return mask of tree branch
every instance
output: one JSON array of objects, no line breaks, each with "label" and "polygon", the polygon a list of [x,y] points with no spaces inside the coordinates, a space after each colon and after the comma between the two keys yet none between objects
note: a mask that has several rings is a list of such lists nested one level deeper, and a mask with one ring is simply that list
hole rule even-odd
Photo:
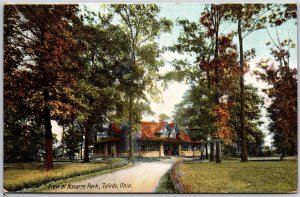
[{"label": "tree branch", "polygon": [[280,49],[279,45],[278,47],[277,45],[270,34],[270,32],[269,32],[267,27],[264,29],[266,29],[269,37],[273,43],[276,47],[276,48]]}]

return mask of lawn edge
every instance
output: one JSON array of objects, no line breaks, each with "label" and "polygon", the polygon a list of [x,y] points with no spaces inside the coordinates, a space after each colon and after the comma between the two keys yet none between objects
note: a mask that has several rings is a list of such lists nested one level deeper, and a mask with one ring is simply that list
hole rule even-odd
[{"label": "lawn edge", "polygon": [[[179,192],[174,186],[171,180],[171,169],[169,169],[161,178],[158,185],[155,189],[154,193],[159,194],[178,194]],[[161,190],[166,188],[165,184],[167,183],[170,182],[172,187],[170,191],[172,192],[162,192]],[[163,179],[165,178],[166,180]]]},{"label": "lawn edge", "polygon": [[170,175],[171,181],[175,189],[180,193],[192,193],[191,187],[190,186],[183,183],[182,182],[180,179],[180,174],[179,169],[180,165],[184,164],[183,163],[183,160],[177,160],[171,168],[170,173]]},{"label": "lawn edge", "polygon": [[104,174],[116,171],[124,168],[131,167],[132,165],[131,163],[127,163],[126,165],[121,166],[117,166],[117,167],[99,171],[87,173],[85,174],[72,177],[64,178],[54,181],[49,182],[35,187],[25,188],[21,190],[15,191],[9,191],[5,193],[21,193],[40,192],[46,192],[50,185],[59,184],[64,184],[73,182],[88,178]]}]

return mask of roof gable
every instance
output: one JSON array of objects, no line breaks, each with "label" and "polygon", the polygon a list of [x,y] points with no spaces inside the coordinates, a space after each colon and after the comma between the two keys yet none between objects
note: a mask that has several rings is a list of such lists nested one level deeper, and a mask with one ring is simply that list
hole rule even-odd
[{"label": "roof gable", "polygon": [[147,138],[158,137],[155,134],[162,130],[165,124],[166,123],[162,121],[158,123],[156,122],[141,122],[141,137],[143,138]]},{"label": "roof gable", "polygon": [[[162,138],[157,136],[156,133],[160,132],[164,127],[166,123],[167,122],[161,121],[159,122],[141,122],[140,126],[141,130],[141,137],[142,139],[155,140],[167,140],[172,138]],[[176,140],[185,141],[191,141],[189,135],[182,131],[181,130],[177,136],[176,135]],[[171,128],[175,127],[175,125],[173,122],[169,124]]]}]

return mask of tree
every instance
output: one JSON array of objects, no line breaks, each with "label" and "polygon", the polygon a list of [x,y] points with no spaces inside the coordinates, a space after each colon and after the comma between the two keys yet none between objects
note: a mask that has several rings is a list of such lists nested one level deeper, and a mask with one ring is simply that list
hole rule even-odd
[{"label": "tree", "polygon": [[[214,98],[215,105],[213,108],[214,113],[217,115],[216,124],[220,126],[211,134],[212,138],[218,138],[220,132],[225,130],[221,129],[221,125],[225,126],[224,123],[228,124],[228,120],[223,119],[222,124],[221,123],[222,116],[220,112],[225,105],[226,99],[222,100],[221,98],[230,93],[230,90],[234,84],[237,72],[236,57],[236,46],[232,43],[233,35],[232,33],[226,35],[220,33],[220,28],[221,24],[224,20],[225,11],[226,11],[222,5],[206,5],[204,10],[201,14],[199,26],[195,23],[184,20],[179,20],[179,24],[181,24],[184,30],[178,39],[178,44],[174,45],[171,49],[180,52],[190,53],[196,54],[196,68],[190,68],[190,65],[186,66],[186,63],[181,61],[174,62],[176,71],[168,75],[183,78],[185,77],[189,80],[198,83],[201,75],[205,74],[207,82],[206,84],[209,89],[214,92]],[[217,162],[220,163],[220,147],[219,140],[217,139]],[[210,160],[214,161],[214,143],[212,140],[211,145],[211,151]],[[224,103],[220,103],[220,98],[222,101]]]},{"label": "tree", "polygon": [[175,106],[175,110],[174,121],[183,129],[188,130],[189,135],[194,139],[201,140],[206,140],[213,137],[212,135],[216,129],[216,117],[213,110],[214,104],[213,98],[215,94],[212,94],[211,90],[205,85],[206,81],[202,80],[204,84],[200,84],[194,85],[186,92],[181,102]]},{"label": "tree", "polygon": [[[174,46],[170,47],[170,51],[175,51],[181,54],[186,53],[190,55],[196,55],[196,59],[195,64],[191,64],[185,60],[175,60],[172,62],[175,68],[175,71],[170,72],[165,75],[165,80],[174,79],[178,81],[186,80],[190,83],[199,83],[202,87],[201,81],[204,80],[200,78],[206,75],[206,85],[210,92],[216,92],[216,87],[212,85],[213,79],[213,73],[214,71],[210,69],[206,69],[211,62],[214,54],[215,40],[207,36],[205,27],[194,22],[192,22],[182,19],[184,20],[177,20],[178,24],[182,26],[183,30],[180,34],[178,41]],[[212,140],[210,143],[211,150],[210,153],[210,160],[213,161],[214,159],[214,144]],[[209,136],[213,136],[214,131],[209,129],[209,130],[203,132],[210,132]],[[180,109],[176,113],[183,113]],[[197,129],[193,133],[202,131]],[[178,119],[178,115],[176,115],[177,119],[176,122],[181,120]],[[176,107],[180,108],[183,103]],[[212,108],[214,106],[209,106]]]},{"label": "tree", "polygon": [[[51,169],[53,166],[53,156],[51,119],[66,118],[74,115],[77,111],[76,107],[77,103],[74,99],[74,90],[77,84],[74,75],[80,67],[77,60],[77,56],[80,51],[80,47],[74,37],[74,31],[78,20],[77,15],[78,9],[78,5],[7,5],[5,8],[5,14],[6,22],[14,21],[13,25],[7,23],[4,24],[5,38],[5,55],[4,64],[5,70],[4,83],[5,89],[4,93],[5,99],[5,106],[10,110],[18,113],[20,109],[18,98],[22,97],[20,103],[25,103],[29,108],[31,113],[38,122],[43,122],[45,133],[46,169]],[[10,50],[16,48],[18,50]]]},{"label": "tree", "polygon": [[244,49],[243,42],[246,37],[253,32],[262,28],[263,28],[265,21],[266,23],[266,17],[262,15],[264,15],[266,11],[263,8],[266,6],[262,4],[228,4],[226,6],[227,12],[225,18],[229,19],[237,23],[237,31],[239,43],[239,62],[240,70],[239,74],[240,78],[240,106],[241,104],[240,111],[240,122],[241,126],[240,128],[241,150],[241,162],[247,162],[247,151],[246,136],[247,136],[245,128],[245,109],[244,76],[246,69],[246,64],[245,55],[255,56],[255,51],[253,49],[246,53],[244,53]]},{"label": "tree", "polygon": [[[261,109],[264,103],[263,98],[257,94],[258,89],[250,85],[246,85],[245,88],[245,128],[246,132],[247,154],[254,156],[259,156],[262,150],[264,141],[264,136],[263,132],[258,128],[264,123],[260,119],[261,117],[260,112],[261,114]],[[230,110],[230,117],[231,115],[230,123],[235,131],[240,131],[240,114],[241,108],[240,110],[241,105],[240,104],[241,100],[240,95],[237,88],[234,94],[231,95],[230,100],[234,100],[236,101],[235,105],[231,106]],[[234,144],[240,144],[241,139],[236,137],[233,140]]]},{"label": "tree", "polygon": [[267,109],[269,118],[273,121],[269,125],[269,129],[274,136],[273,138],[275,147],[284,155],[295,155],[297,152],[297,76],[297,70],[295,69],[287,68],[287,66],[278,66],[273,64],[268,61],[261,61],[258,65],[261,69],[257,73],[260,79],[268,83],[269,87],[263,90],[272,102],[270,106]]},{"label": "tree", "polygon": [[[267,8],[271,11],[271,14],[268,15],[267,18],[268,23],[274,26],[279,26],[288,21],[292,19],[297,19],[297,4],[293,3],[289,3],[287,4],[267,4]],[[295,25],[297,22],[297,20],[295,20]]]},{"label": "tree", "polygon": [[62,142],[63,146],[66,146],[67,155],[69,156],[69,159],[74,159],[75,155],[75,153],[79,153],[79,148],[81,141],[81,136],[80,129],[78,126],[74,125],[70,125],[66,130],[64,135],[65,135],[63,140]]},{"label": "tree", "polygon": [[133,162],[134,147],[133,136],[134,135],[133,126],[137,122],[133,122],[133,115],[132,110],[134,105],[139,102],[139,97],[146,99],[144,94],[146,89],[151,94],[155,88],[155,79],[157,76],[158,67],[162,64],[158,59],[159,53],[158,46],[154,39],[162,32],[170,31],[171,22],[164,18],[158,18],[159,8],[158,6],[153,4],[145,5],[140,4],[132,5],[118,4],[120,5],[111,5],[109,8],[113,10],[114,13],[118,14],[121,18],[122,27],[128,34],[130,42],[130,60],[129,64],[130,72],[121,82],[123,86],[123,89],[129,101],[129,131],[129,141],[130,145],[129,152],[129,161]]},{"label": "tree", "polygon": [[81,41],[85,47],[85,52],[79,57],[84,68],[80,75],[79,86],[77,96],[83,105],[83,109],[77,120],[84,135],[84,162],[89,162],[89,147],[91,144],[92,132],[97,125],[101,126],[102,125],[109,122],[119,103],[120,97],[117,87],[120,80],[124,75],[123,71],[124,65],[128,62],[129,48],[129,41],[127,36],[123,30],[117,25],[112,25],[112,13],[107,13],[107,14],[99,12],[98,14],[85,10],[83,18],[85,24],[81,25],[83,30],[79,36]]},{"label": "tree", "polygon": [[266,43],[270,48],[270,52],[274,59],[262,60],[258,63],[258,68],[255,73],[256,73],[259,79],[267,83],[268,87],[263,90],[267,95],[271,102],[270,106],[267,109],[269,118],[273,121],[269,124],[269,128],[272,134],[273,132],[274,145],[283,156],[287,155],[295,155],[297,152],[297,75],[297,69],[291,68],[290,65],[290,50],[297,45],[289,38],[282,40],[279,36],[277,29],[278,26],[289,20],[297,18],[296,13],[296,4],[280,4],[273,8],[272,13],[267,17],[270,24],[275,30],[276,34],[276,38],[272,37],[267,27],[265,27],[271,41]]},{"label": "tree", "polygon": [[41,160],[44,155],[44,149],[45,145],[44,140],[44,136],[42,131],[42,127],[37,123],[33,121],[29,121],[25,118],[23,113],[16,113],[6,110],[5,109],[4,115],[5,113],[4,136],[4,162],[15,162],[20,161],[25,162]]}]

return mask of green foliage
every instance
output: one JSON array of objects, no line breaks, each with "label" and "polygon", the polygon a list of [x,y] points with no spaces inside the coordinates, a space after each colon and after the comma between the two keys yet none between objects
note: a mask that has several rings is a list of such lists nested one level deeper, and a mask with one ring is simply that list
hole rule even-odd
[{"label": "green foliage", "polygon": [[84,13],[87,24],[82,26],[83,31],[81,33],[79,38],[84,45],[86,49],[81,57],[81,60],[84,65],[84,69],[80,76],[81,77],[78,95],[85,110],[83,111],[82,116],[83,120],[89,117],[94,119],[93,122],[104,122],[103,115],[115,110],[116,101],[118,97],[118,93],[116,89],[117,84],[117,79],[123,76],[122,67],[128,60],[129,48],[129,40],[125,33],[118,25],[113,25],[110,18],[104,18],[103,14],[99,13],[97,19],[98,23],[94,24],[91,19],[94,18],[94,13]]},{"label": "green foliage", "polygon": [[117,109],[117,105],[120,105],[121,96],[118,90],[121,80],[127,73],[123,71],[124,66],[128,60],[130,43],[125,31],[118,25],[114,25],[112,22],[112,17],[111,13],[104,14],[100,13],[97,14],[84,10],[82,18],[81,30],[77,37],[85,48],[84,53],[80,56],[80,60],[83,65],[83,69],[79,76],[79,85],[76,97],[80,100],[82,109],[77,119],[78,124],[84,132],[85,138],[85,154],[84,158],[87,163],[89,160],[89,147],[91,143],[92,129],[95,125],[102,125],[111,121]]},{"label": "green foliage", "polygon": [[270,157],[270,156],[274,156],[275,154],[274,150],[272,150],[270,146],[264,146],[263,149],[263,156]]},{"label": "green foliage", "polygon": [[[257,89],[251,85],[246,85],[245,88],[245,125],[247,145],[247,151],[250,156],[257,156],[262,154],[262,150],[265,136],[259,127],[264,123],[260,120],[261,114],[261,108],[264,103],[263,98],[257,94]],[[238,93],[236,89],[236,92],[231,95],[230,100],[235,100],[236,104],[230,108],[230,112],[231,116],[230,122],[236,132],[240,131],[240,98]],[[234,142],[238,145],[240,142],[238,135]]]},{"label": "green foliage", "polygon": [[26,162],[30,161],[39,160],[43,158],[44,154],[44,133],[40,125],[33,121],[29,121],[24,118],[21,118],[22,114],[16,114],[6,110],[4,114],[5,114],[4,136],[4,162],[14,162],[19,161]]},{"label": "green foliage", "polygon": [[132,71],[128,73],[127,79],[121,80],[121,86],[123,83],[123,90],[126,94],[135,95],[135,96],[145,98],[144,94],[145,90],[152,95],[158,92],[155,88],[158,75],[158,68],[162,65],[162,61],[159,58],[159,52],[158,45],[155,40],[160,33],[165,32],[169,32],[172,25],[170,21],[165,18],[158,18],[159,8],[158,6],[153,4],[145,5],[140,4],[134,5],[118,4],[120,5],[110,5],[108,8],[121,17],[121,27],[125,30],[130,41],[130,60],[129,65]]},{"label": "green foliage", "polygon": [[64,134],[64,138],[62,141],[62,145],[66,147],[66,152],[70,159],[74,159],[75,155],[75,153],[79,153],[79,146],[82,140],[82,134],[80,128],[72,125],[66,129]]},{"label": "green foliage", "polygon": [[206,86],[205,81],[202,81],[202,85],[195,85],[191,86],[191,89],[186,92],[183,98],[183,101],[175,106],[175,110],[174,121],[182,128],[189,128],[189,134],[192,138],[199,139],[206,139],[212,132],[216,130],[215,120],[216,118],[213,112],[214,103],[213,98],[213,91]]},{"label": "green foliage", "polygon": [[133,111],[134,105],[143,105],[143,109],[148,101],[146,94],[147,93],[155,99],[154,95],[158,93],[157,84],[156,84],[158,76],[158,67],[161,66],[162,62],[159,58],[159,54],[158,45],[155,40],[160,33],[170,31],[171,23],[168,19],[158,17],[159,7],[154,4],[116,4],[108,6],[109,10],[121,17],[120,24],[127,34],[130,42],[130,60],[128,63],[129,71],[120,81],[120,90],[125,96],[124,100],[128,100],[127,112],[129,112],[128,116],[129,134],[129,142],[130,146],[129,151],[129,160],[133,163],[133,133],[137,131],[138,121],[136,121],[141,115],[143,111]]},{"label": "green foliage", "polygon": [[168,50],[182,54],[185,54],[191,56],[195,56],[195,61],[192,63],[185,59],[176,59],[172,61],[172,65],[174,66],[175,70],[168,73],[164,75],[164,79],[166,82],[170,80],[182,81],[185,80],[188,82],[196,82],[205,74],[201,71],[202,63],[210,61],[212,57],[213,53],[214,42],[206,36],[204,31],[204,27],[194,22],[191,22],[185,19],[177,20],[178,25],[180,25],[182,29],[178,38],[178,42],[172,46],[167,48]]},{"label": "green foliage", "polygon": [[[158,68],[162,65],[162,61],[159,56],[160,53],[156,39],[159,34],[163,32],[169,32],[172,25],[170,21],[165,18],[158,18],[159,7],[153,4],[145,5],[140,4],[132,5],[118,4],[120,5],[111,5],[107,8],[121,17],[121,28],[125,30],[130,43],[128,46],[130,46],[130,61],[128,62],[129,72],[120,79],[120,91],[125,93],[127,100],[131,95],[135,98],[139,98],[137,102],[140,104],[147,105],[148,100],[145,95],[146,91],[153,98],[157,100],[156,95],[160,92],[157,88]],[[141,112],[137,112],[140,114],[135,114],[132,116],[140,116]]]},{"label": "green foliage", "polygon": [[[243,39],[250,34],[255,31],[264,28],[267,23],[267,17],[269,13],[270,15],[270,10],[268,6],[265,4],[226,4],[228,5],[224,6],[226,10],[224,18],[227,20],[231,20],[233,22],[237,22],[239,19],[241,23],[241,30],[243,34]],[[274,4],[270,6],[275,6],[275,4]]]}]

